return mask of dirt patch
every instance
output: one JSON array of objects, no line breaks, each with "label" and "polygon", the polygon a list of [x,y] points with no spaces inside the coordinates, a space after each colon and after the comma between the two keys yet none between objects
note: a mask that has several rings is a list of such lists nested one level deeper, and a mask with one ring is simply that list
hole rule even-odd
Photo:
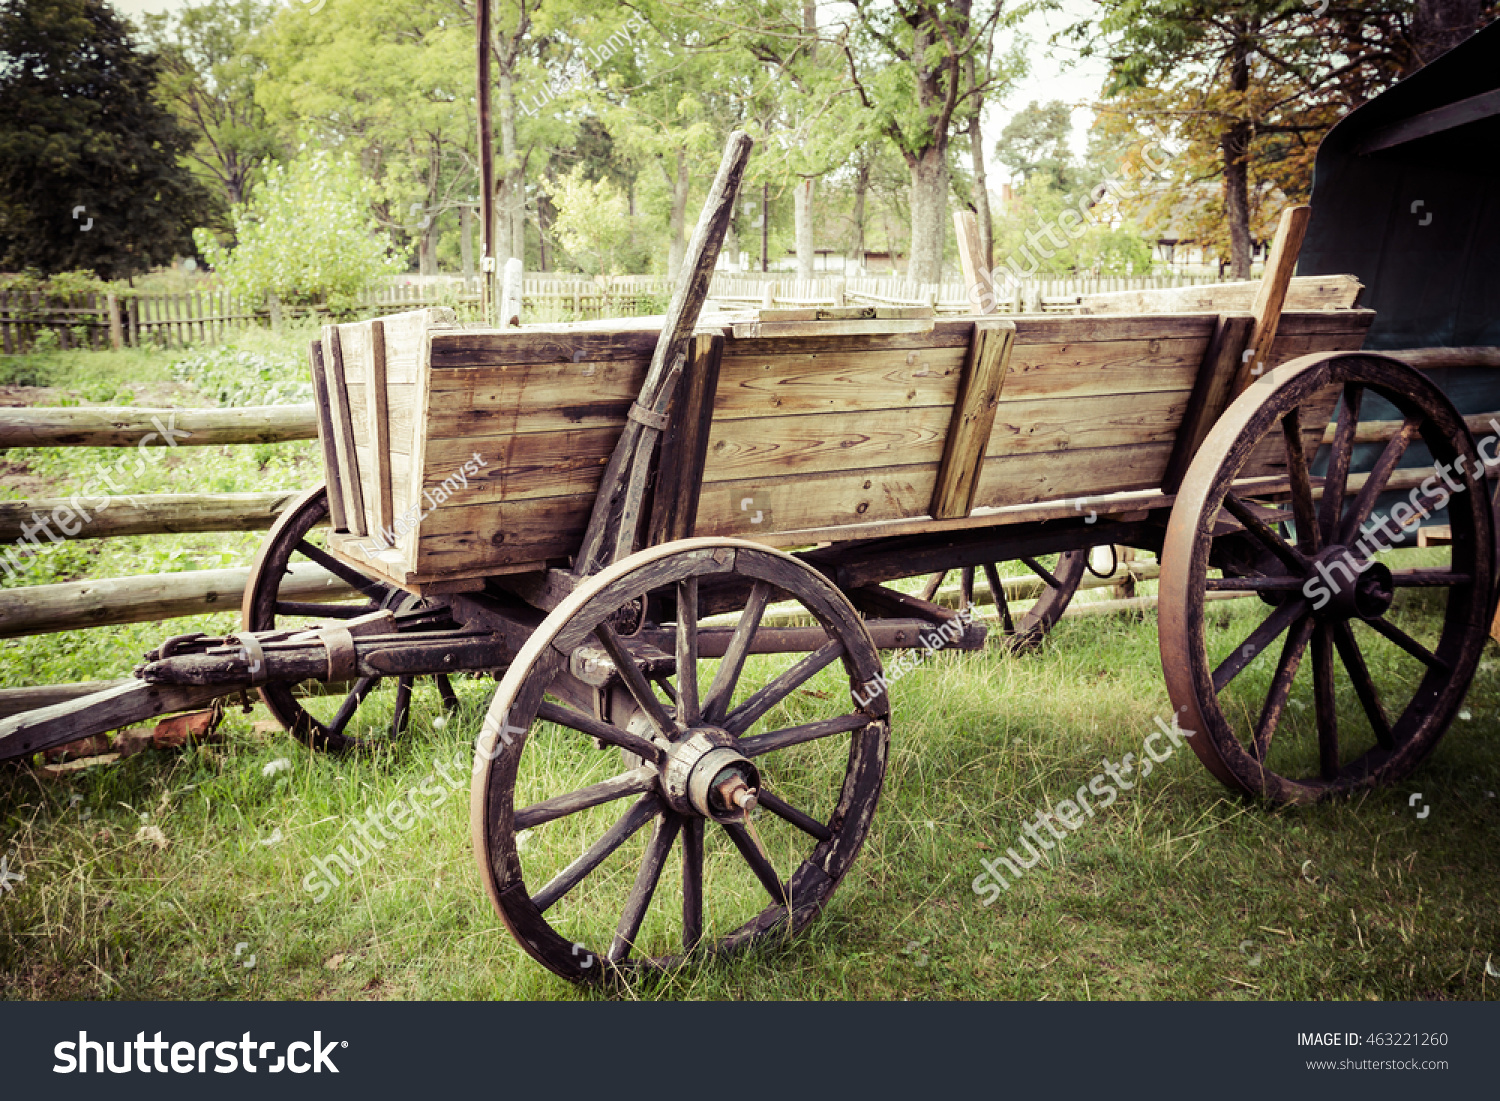
[{"label": "dirt patch", "polygon": [[192,408],[213,407],[215,402],[206,397],[190,384],[176,381],[149,381],[124,384],[110,400],[100,402],[83,400],[76,392],[60,387],[47,387],[0,385],[0,407],[58,406],[65,399],[81,407],[132,405],[145,408]]}]

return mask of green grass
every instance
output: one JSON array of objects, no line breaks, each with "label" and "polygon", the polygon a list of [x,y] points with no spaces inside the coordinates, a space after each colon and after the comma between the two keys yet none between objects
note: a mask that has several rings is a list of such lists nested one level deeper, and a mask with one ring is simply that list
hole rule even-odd
[{"label": "green grass", "polygon": [[[1500,968],[1500,743],[1500,659],[1490,643],[1461,718],[1416,775],[1391,789],[1317,807],[1274,811],[1229,794],[1183,749],[1060,845],[987,908],[970,887],[982,865],[1015,843],[1020,826],[1140,745],[1171,708],[1162,682],[1154,615],[1064,620],[1039,654],[940,654],[893,685],[894,732],[881,806],[865,848],[827,910],[799,940],[732,961],[698,963],[609,992],[579,990],[541,970],[510,940],[483,893],[469,840],[467,782],[451,790],[435,763],[465,758],[493,693],[493,680],[458,680],[462,711],[439,726],[437,693],[420,685],[408,735],[365,756],[337,758],[311,753],[280,732],[252,729],[264,711],[228,714],[225,743],[177,753],[153,751],[62,777],[0,764],[0,854],[26,878],[0,897],[0,987],[9,998],[856,998],[1495,999]],[[6,686],[122,675],[165,636],[193,629],[221,633],[235,622],[227,615],[0,642]],[[259,537],[245,534],[77,542],[48,554],[32,582],[245,563]],[[306,485],[317,475],[310,447],[180,449],[139,483],[159,491]],[[347,841],[354,820],[423,784],[451,794],[320,899],[303,885],[319,861]],[[643,836],[624,846],[566,914],[597,929],[640,860]],[[27,468],[61,488],[75,483],[102,454],[76,450],[26,453]],[[617,757],[572,745],[535,756],[538,770],[617,772]],[[1213,606],[1211,646],[1224,653],[1248,634],[1255,600]],[[797,765],[807,793],[835,766],[815,743]],[[674,870],[665,879],[644,935],[666,936]],[[755,896],[744,881],[710,898],[710,920]],[[557,832],[527,858],[562,860],[580,841]],[[389,720],[392,693],[382,690],[359,717],[374,728]],[[1402,621],[1415,633],[1432,630],[1431,616],[1413,606]],[[761,816],[773,856],[790,842]],[[1245,674],[1247,686],[1270,674],[1266,657]],[[777,659],[765,658],[747,675],[762,678]],[[711,845],[710,867],[734,863]],[[1426,819],[1407,800],[1420,791]]]}]

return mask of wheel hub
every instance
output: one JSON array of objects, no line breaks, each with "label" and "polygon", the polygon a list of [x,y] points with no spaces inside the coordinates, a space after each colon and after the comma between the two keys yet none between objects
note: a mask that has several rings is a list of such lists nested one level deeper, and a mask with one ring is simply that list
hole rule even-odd
[{"label": "wheel hub", "polygon": [[1323,550],[1314,558],[1310,579],[1325,586],[1331,598],[1321,610],[1321,614],[1369,621],[1380,618],[1390,607],[1394,598],[1393,576],[1389,568],[1378,561],[1362,561],[1344,545],[1333,545]]},{"label": "wheel hub", "polygon": [[735,749],[736,738],[716,727],[698,727],[670,747],[662,777],[662,784],[667,801],[678,813],[706,818],[725,823],[741,821],[747,811],[754,807],[759,795],[760,777],[757,767]]}]

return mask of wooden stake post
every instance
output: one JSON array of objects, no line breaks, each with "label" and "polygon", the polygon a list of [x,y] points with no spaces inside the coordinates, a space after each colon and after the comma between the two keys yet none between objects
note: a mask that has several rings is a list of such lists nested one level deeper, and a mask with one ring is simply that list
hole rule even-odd
[{"label": "wooden stake post", "polygon": [[734,203],[753,143],[742,131],[731,134],[720,166],[688,248],[683,275],[675,291],[638,399],[632,406],[620,438],[607,466],[573,571],[586,576],[633,552],[637,547],[646,484],[658,438],[667,423],[666,412],[686,362],[686,352],[703,305],[722,242],[733,215]]}]

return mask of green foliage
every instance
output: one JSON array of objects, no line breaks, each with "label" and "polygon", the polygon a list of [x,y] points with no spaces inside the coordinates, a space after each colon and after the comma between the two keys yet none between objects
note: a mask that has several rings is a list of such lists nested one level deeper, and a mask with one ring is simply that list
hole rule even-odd
[{"label": "green foliage", "polygon": [[577,165],[568,173],[545,186],[557,211],[552,229],[554,237],[579,265],[590,274],[622,274],[618,258],[631,239],[633,227],[626,198],[610,180],[604,179],[590,181],[584,177],[584,166]]},{"label": "green foliage", "polygon": [[155,56],[137,49],[129,27],[104,0],[29,0],[0,6],[0,100],[6,107],[0,115],[0,267],[50,272],[90,269],[109,279],[130,276],[191,250],[189,229],[202,218],[208,197],[177,161],[192,139],[153,96],[160,65]]},{"label": "green foliage", "polygon": [[191,385],[223,406],[273,405],[305,403],[313,400],[312,387],[305,364],[294,359],[228,345],[194,350],[173,359],[170,366],[171,377]]},{"label": "green foliage", "polygon": [[262,163],[278,157],[282,146],[255,97],[255,82],[264,64],[252,53],[256,37],[276,9],[264,0],[204,0],[173,12],[144,15],[143,19],[148,37],[163,63],[159,92],[195,139],[187,160],[218,197],[215,206],[226,229],[228,209],[248,198]]},{"label": "green foliage", "polygon": [[319,150],[301,155],[288,166],[271,166],[264,183],[249,203],[231,214],[237,245],[228,251],[206,229],[195,230],[195,241],[228,290],[247,301],[257,302],[274,293],[286,304],[327,304],[337,312],[351,310],[357,298],[382,276],[399,272],[403,264],[389,253],[388,242],[376,233],[368,210],[375,188],[350,159]]},{"label": "green foliage", "polygon": [[995,148],[996,158],[1016,176],[1029,180],[1040,176],[1059,189],[1066,190],[1074,184],[1073,157],[1069,142],[1071,130],[1071,110],[1067,104],[1055,100],[1042,105],[1034,101],[1013,116],[1002,131]]}]

